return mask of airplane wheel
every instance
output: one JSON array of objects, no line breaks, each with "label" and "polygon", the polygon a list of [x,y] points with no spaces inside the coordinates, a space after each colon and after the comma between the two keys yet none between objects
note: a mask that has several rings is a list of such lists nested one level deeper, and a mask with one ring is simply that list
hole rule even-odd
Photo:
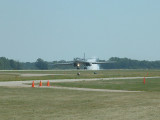
[{"label": "airplane wheel", "polygon": [[87,69],[87,67],[84,67],[84,69]]}]

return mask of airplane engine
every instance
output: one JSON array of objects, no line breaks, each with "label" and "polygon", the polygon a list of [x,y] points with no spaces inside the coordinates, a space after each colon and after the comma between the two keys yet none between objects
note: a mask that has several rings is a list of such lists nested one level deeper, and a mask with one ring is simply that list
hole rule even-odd
[{"label": "airplane engine", "polygon": [[84,68],[86,71],[87,67],[87,66],[85,66]]},{"label": "airplane engine", "polygon": [[77,67],[77,65],[78,64],[74,63],[74,67]]},{"label": "airplane engine", "polygon": [[90,62],[86,63],[86,66],[92,66],[92,63],[88,63]]}]

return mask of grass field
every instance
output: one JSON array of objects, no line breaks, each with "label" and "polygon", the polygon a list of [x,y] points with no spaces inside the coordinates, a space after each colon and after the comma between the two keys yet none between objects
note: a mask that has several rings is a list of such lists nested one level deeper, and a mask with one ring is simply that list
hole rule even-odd
[{"label": "grass field", "polygon": [[159,111],[160,113],[160,99],[159,92],[154,92],[132,93],[118,93],[96,92],[92,92],[76,91],[66,90],[46,89],[36,88],[38,89],[30,88],[0,88],[0,118],[3,120],[61,120],[117,120],[155,120],[159,120],[160,116]]},{"label": "grass field", "polygon": [[156,92],[160,92],[160,78],[154,78],[150,79],[152,78],[149,78],[145,79],[145,84],[143,83],[143,79],[131,79],[127,80],[129,79],[121,80],[104,80],[90,81],[86,81],[72,82],[56,83],[51,83],[52,86],[57,86],[70,87],[87,88],[101,89],[105,89],[122,90],[137,91],[141,91]]},{"label": "grass field", "polygon": [[[0,87],[0,119],[5,120],[160,120],[160,113],[160,79],[146,79],[146,85],[143,84],[143,79],[127,80],[112,80],[104,81],[106,80],[94,81],[87,81],[64,83],[51,83],[51,85],[60,86],[76,87],[80,87],[100,89],[110,89],[139,90],[145,92],[131,93],[122,93],[84,91],[66,90],[46,88],[16,88]],[[147,71],[149,76],[160,76],[160,70],[108,70],[106,71],[97,71],[98,74],[94,75],[92,71],[81,71],[81,75],[79,76],[76,75],[77,71],[28,71],[0,71],[0,81],[26,80],[39,79],[59,79],[71,77],[78,79],[80,78],[117,77],[131,76],[132,77],[139,76],[143,77],[147,75]],[[44,74],[70,74],[74,76],[72,77],[67,75],[61,76],[55,76],[29,77],[22,77],[18,74],[27,74],[25,73]]]},{"label": "grass field", "polygon": [[[40,80],[57,79],[74,79],[91,78],[104,78],[121,77],[136,77],[153,76],[160,76],[160,70],[101,70],[97,71],[81,70],[74,70],[66,71],[68,70],[60,71],[54,71],[56,70],[50,71],[42,71],[39,70],[35,71],[0,71],[0,81],[13,81],[30,80]],[[52,74],[53,75],[41,76],[32,76],[24,77],[20,75],[23,74]],[[79,72],[81,73],[80,76],[77,76],[78,71]],[[63,75],[56,75],[53,74],[62,74]],[[98,74],[93,74],[95,72]],[[147,74],[148,72],[148,76]]]}]

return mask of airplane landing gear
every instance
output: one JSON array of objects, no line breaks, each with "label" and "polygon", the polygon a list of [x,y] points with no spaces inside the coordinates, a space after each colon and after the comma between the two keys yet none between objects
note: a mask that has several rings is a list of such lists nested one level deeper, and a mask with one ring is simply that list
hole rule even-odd
[{"label": "airplane landing gear", "polygon": [[86,70],[87,68],[85,65],[84,69]]}]

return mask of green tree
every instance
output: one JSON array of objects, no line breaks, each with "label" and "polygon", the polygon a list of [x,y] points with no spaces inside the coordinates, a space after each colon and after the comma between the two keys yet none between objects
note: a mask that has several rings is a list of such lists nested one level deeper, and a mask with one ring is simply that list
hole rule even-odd
[{"label": "green tree", "polygon": [[38,69],[43,70],[48,69],[48,63],[42,59],[40,58],[39,57],[35,63],[35,65]]},{"label": "green tree", "polygon": [[22,64],[21,66],[20,62],[15,61],[11,59],[10,61],[9,59],[11,69],[16,70],[20,70],[22,68]]}]

